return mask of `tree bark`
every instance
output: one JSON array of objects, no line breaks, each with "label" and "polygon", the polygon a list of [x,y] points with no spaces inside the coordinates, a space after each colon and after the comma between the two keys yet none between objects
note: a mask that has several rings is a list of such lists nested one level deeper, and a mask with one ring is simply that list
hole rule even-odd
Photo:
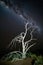
[{"label": "tree bark", "polygon": [[25,49],[24,41],[22,41],[22,50],[23,48],[22,53],[22,58],[26,58],[26,54]]}]

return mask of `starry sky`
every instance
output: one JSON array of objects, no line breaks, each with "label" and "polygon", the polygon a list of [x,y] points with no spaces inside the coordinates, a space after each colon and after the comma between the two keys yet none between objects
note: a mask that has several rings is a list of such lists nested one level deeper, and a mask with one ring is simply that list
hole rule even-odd
[{"label": "starry sky", "polygon": [[15,14],[15,11],[14,6],[16,8],[17,5],[18,7],[22,14],[23,12],[21,11],[24,11],[28,16],[26,17],[30,16],[28,17],[32,18],[32,22],[33,20],[36,24],[36,26],[37,24],[40,30],[37,36],[38,38],[38,43],[36,47],[35,46],[35,51],[33,48],[33,51],[37,53],[39,50],[39,53],[43,54],[43,0],[38,0],[40,1],[37,0],[33,1],[35,0],[30,1],[32,0],[26,1],[28,0],[0,0],[4,2],[1,3],[0,1],[0,52],[3,53],[4,52],[6,47],[10,42],[12,39],[13,38],[17,35],[23,31],[24,31],[24,21],[21,17],[20,19],[20,16],[16,14],[17,12]]}]

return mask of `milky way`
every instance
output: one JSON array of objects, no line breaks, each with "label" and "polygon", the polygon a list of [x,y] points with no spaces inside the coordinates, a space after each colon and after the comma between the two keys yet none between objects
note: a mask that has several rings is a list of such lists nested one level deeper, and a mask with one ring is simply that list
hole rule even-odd
[{"label": "milky way", "polygon": [[[35,22],[32,19],[25,11],[23,11],[23,9],[21,10],[17,5],[14,5],[13,1],[12,0],[10,0],[10,5],[9,2],[7,2],[8,0],[6,0],[6,2],[3,1],[0,1],[0,4],[4,7],[6,8],[9,8],[11,10],[11,9],[14,10],[12,11],[13,12],[13,11],[16,12],[17,14],[24,22],[22,23],[29,22],[31,23]],[[7,5],[6,4],[8,3],[9,4],[9,6]],[[12,7],[11,7],[11,4],[12,4]],[[36,22],[34,24],[36,24]],[[7,2],[7,3],[6,2]]]}]

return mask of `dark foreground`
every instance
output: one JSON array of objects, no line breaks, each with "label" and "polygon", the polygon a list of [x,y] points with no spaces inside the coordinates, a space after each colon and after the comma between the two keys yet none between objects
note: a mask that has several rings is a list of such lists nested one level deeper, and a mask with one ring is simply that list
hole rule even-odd
[{"label": "dark foreground", "polygon": [[[27,58],[27,59],[15,61],[14,62],[6,61],[8,62],[4,61],[2,61],[1,60],[0,65],[34,65],[33,60],[32,58]],[[43,65],[43,64],[37,64],[39,65]]]}]

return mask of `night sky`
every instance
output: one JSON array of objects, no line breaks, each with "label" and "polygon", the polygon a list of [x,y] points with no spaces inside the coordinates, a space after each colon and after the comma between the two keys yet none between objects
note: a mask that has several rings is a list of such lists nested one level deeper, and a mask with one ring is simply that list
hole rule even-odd
[{"label": "night sky", "polygon": [[[36,23],[36,26],[37,24],[40,30],[37,36],[38,37],[38,41],[36,46],[33,48],[32,47],[32,51],[36,52],[37,53],[43,54],[43,0],[31,0],[33,1],[29,0],[30,1],[24,0],[0,0],[4,2],[5,3],[1,3],[0,1],[0,54],[2,54],[7,51],[5,49],[6,47],[11,41],[14,37],[23,31],[24,31],[24,19],[23,21],[21,17],[20,19],[20,15],[19,17],[16,12],[14,10],[14,6],[18,6],[21,12],[22,12],[22,10],[27,14],[28,14],[29,17],[33,19],[32,20]],[[35,49],[34,50],[34,48],[35,48]]]}]

